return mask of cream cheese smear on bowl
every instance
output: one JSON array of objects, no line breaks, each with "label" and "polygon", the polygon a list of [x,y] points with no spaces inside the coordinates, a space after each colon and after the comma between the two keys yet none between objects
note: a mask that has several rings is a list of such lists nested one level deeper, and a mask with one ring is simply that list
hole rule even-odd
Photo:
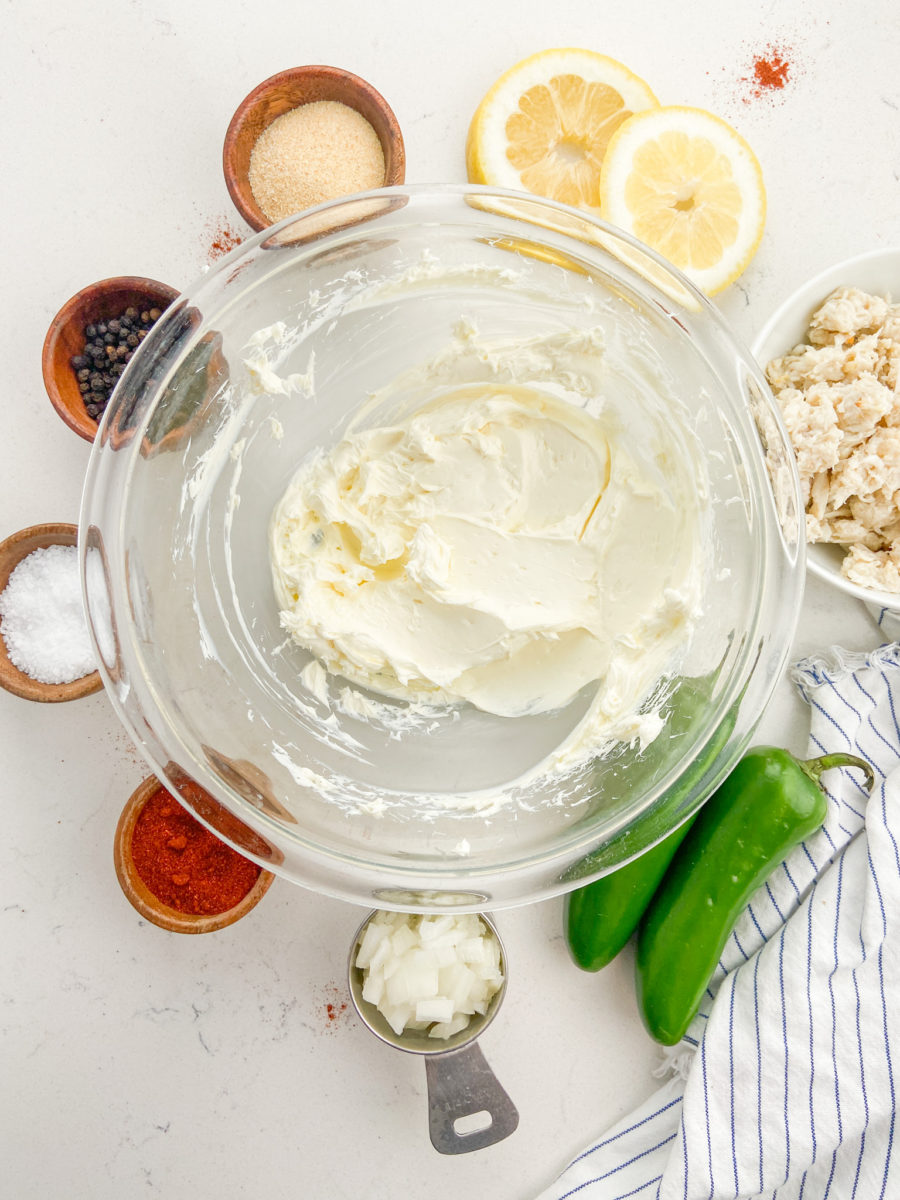
[{"label": "cream cheese smear on bowl", "polygon": [[323,671],[348,681],[364,713],[367,693],[405,703],[413,713],[425,706],[470,706],[505,718],[531,716],[562,708],[586,688],[592,697],[584,718],[531,776],[568,771],[613,741],[650,743],[663,724],[646,697],[674,662],[699,614],[706,559],[708,490],[702,454],[674,399],[666,422],[629,426],[604,400],[605,348],[601,328],[555,331],[544,336],[483,340],[472,322],[462,319],[444,351],[362,402],[337,443],[318,447],[303,460],[272,515],[269,536],[270,558],[281,623],[292,639],[316,657],[304,674],[312,690]]}]

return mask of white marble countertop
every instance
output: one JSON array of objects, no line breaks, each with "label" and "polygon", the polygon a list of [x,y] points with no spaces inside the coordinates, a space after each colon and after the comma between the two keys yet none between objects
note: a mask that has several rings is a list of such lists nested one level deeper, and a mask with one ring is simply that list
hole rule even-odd
[{"label": "white marble countertop", "polygon": [[[3,757],[3,834],[0,845],[0,1139],[4,1196],[83,1198],[267,1196],[314,1199],[483,1196],[514,1200],[536,1194],[587,1141],[651,1092],[660,1054],[635,1017],[628,953],[597,977],[578,972],[567,959],[558,900],[498,914],[512,967],[508,999],[481,1046],[521,1113],[517,1133],[494,1148],[456,1158],[440,1157],[428,1142],[423,1065],[378,1043],[343,1006],[346,953],[361,910],[277,881],[261,906],[230,930],[196,939],[165,933],[139,919],[118,889],[112,862],[112,835],[122,804],[147,771],[102,694],[67,705],[35,705],[0,692]],[[42,340],[56,308],[83,285],[113,274],[146,274],[183,288],[205,267],[221,223],[247,233],[229,202],[220,166],[223,135],[237,102],[266,75],[303,61],[341,65],[369,79],[390,101],[405,133],[409,182],[464,180],[463,146],[469,118],[488,84],[521,56],[552,45],[584,45],[617,57],[650,82],[662,102],[705,106],[737,125],[756,150],[765,170],[770,206],[765,240],[747,273],[717,303],[748,343],[775,304],[830,262],[873,248],[900,244],[900,25],[893,0],[871,0],[864,10],[833,0],[749,4],[698,0],[687,7],[648,0],[618,11],[589,0],[548,7],[514,0],[462,0],[441,9],[406,0],[312,6],[273,0],[268,3],[42,1],[6,5],[1,54],[4,261],[2,536],[42,520],[76,521],[89,446],[64,427],[45,396],[39,367]],[[838,644],[861,650],[879,645],[878,631],[861,605],[809,580],[794,651],[797,658]],[[760,726],[759,737],[804,750],[807,714],[784,680]],[[791,74],[785,90],[754,98],[747,80],[754,57],[771,45],[787,48]]]}]

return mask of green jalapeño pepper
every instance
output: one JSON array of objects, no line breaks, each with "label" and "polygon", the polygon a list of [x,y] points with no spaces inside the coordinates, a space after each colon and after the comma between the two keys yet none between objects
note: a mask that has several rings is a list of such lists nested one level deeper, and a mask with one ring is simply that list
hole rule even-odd
[{"label": "green jalape\u00f1o pepper", "polygon": [[564,905],[564,924],[569,950],[576,964],[586,971],[598,971],[612,960],[629,940],[678,847],[690,828],[693,820],[688,820],[672,834],[630,862],[592,883],[575,890],[566,897]]},{"label": "green jalape\u00f1o pepper", "polygon": [[869,791],[875,779],[870,764],[855,756],[837,752],[803,763],[785,750],[763,746],[750,750],[705,804],[671,862],[640,923],[637,942],[636,979],[639,1007],[648,1031],[658,1041],[672,1046],[682,1038],[697,1010],[737,918],[749,900],[787,853],[822,825],[828,803],[818,780],[824,771],[834,767],[854,767],[864,770]]},{"label": "green jalape\u00f1o pepper", "polygon": [[[596,971],[611,962],[629,940],[678,847],[691,826],[693,817],[635,857],[635,850],[655,841],[678,817],[704,777],[712,770],[734,727],[738,708],[734,706],[724,717],[700,756],[691,764],[650,815],[578,864],[582,874],[607,862],[631,860],[593,882],[570,892],[564,900],[563,921],[568,947],[575,964],[587,971]],[[681,678],[666,707],[666,735],[668,739],[686,737],[708,708],[709,700],[719,669],[706,676]],[[656,766],[651,759],[647,766],[637,761],[625,776],[629,786],[642,787],[643,770],[649,775]]]}]

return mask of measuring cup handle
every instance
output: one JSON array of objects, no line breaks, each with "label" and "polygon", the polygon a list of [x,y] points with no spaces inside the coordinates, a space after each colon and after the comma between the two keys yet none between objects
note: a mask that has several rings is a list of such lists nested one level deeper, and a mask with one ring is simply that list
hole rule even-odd
[{"label": "measuring cup handle", "polygon": [[[429,1108],[429,1131],[432,1144],[439,1153],[458,1154],[477,1150],[503,1140],[515,1130],[519,1119],[517,1109],[492,1072],[477,1044],[473,1042],[459,1049],[425,1058]],[[460,1119],[484,1113],[491,1118],[487,1124],[468,1132],[458,1132],[455,1125]]]}]

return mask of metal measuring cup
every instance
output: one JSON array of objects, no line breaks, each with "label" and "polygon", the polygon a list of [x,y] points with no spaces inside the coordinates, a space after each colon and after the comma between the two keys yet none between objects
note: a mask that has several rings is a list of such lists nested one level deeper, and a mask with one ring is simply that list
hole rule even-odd
[{"label": "metal measuring cup", "polygon": [[[430,1039],[425,1031],[409,1030],[398,1036],[377,1008],[362,998],[363,971],[355,965],[356,954],[367,925],[377,914],[374,910],[364,920],[354,936],[348,960],[348,979],[351,998],[359,1018],[376,1037],[392,1047],[424,1058],[428,1097],[430,1139],[436,1150],[444,1154],[459,1154],[481,1149],[502,1140],[514,1132],[519,1120],[517,1109],[494,1075],[475,1041],[496,1015],[506,991],[507,971],[505,948],[493,921],[483,913],[478,914],[499,944],[503,982],[489,1004],[486,1013],[473,1015],[466,1028],[446,1039]],[[483,1113],[490,1118],[489,1122],[467,1132],[459,1131],[456,1124]]]}]

